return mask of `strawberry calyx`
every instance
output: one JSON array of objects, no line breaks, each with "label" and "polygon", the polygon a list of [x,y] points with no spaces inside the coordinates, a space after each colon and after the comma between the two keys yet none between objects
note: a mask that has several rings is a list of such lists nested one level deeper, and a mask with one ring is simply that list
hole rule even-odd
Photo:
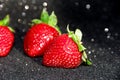
[{"label": "strawberry calyx", "polygon": [[74,33],[74,31],[70,31],[69,29],[69,25],[67,25],[68,36],[73,39],[73,40],[77,45],[80,53],[81,51],[82,53],[82,61],[85,62],[86,65],[92,65],[92,62],[89,60],[85,51],[86,49],[82,44],[81,39],[82,41],[82,33],[80,29],[76,29]]},{"label": "strawberry calyx", "polygon": [[42,12],[40,16],[40,19],[33,19],[32,21],[32,25],[41,23],[45,23],[53,27],[54,28],[61,34],[60,28],[58,27],[57,22],[58,22],[57,17],[54,12],[53,10],[52,13],[49,15],[46,8],[43,8]]},{"label": "strawberry calyx", "polygon": [[7,26],[11,32],[15,32],[15,30],[11,27],[9,25],[10,20],[10,16],[8,15],[7,15],[1,20],[0,21],[0,25],[3,26]]}]

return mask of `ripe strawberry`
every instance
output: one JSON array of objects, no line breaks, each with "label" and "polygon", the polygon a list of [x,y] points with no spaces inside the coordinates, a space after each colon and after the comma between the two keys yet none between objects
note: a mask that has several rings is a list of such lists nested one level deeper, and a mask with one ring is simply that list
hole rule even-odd
[{"label": "ripe strawberry", "polygon": [[50,45],[54,38],[58,36],[59,34],[59,32],[57,28],[56,29],[57,25],[56,26],[57,22],[57,19],[53,11],[52,13],[49,17],[47,10],[46,12],[46,9],[43,9],[41,16],[41,20],[39,19],[33,19],[32,22],[34,23],[32,27],[29,29],[24,38],[24,49],[26,54],[31,57],[37,57],[43,55],[43,53],[48,46],[49,45]]},{"label": "ripe strawberry", "polygon": [[82,34],[81,34],[80,30],[76,29],[75,35],[71,30],[70,32],[68,28],[68,30],[69,34],[63,34],[61,35],[55,39],[54,40],[53,42],[48,48],[45,52],[43,58],[43,65],[48,66],[54,67],[69,68],[74,68],[79,66],[82,62],[83,61],[87,63],[89,65],[91,65],[91,63],[87,58],[85,51],[84,51],[85,49],[81,43],[80,41],[81,39]]},{"label": "ripe strawberry", "polygon": [[12,28],[8,27],[9,22],[10,18],[9,20],[9,15],[8,15],[2,20],[0,20],[0,57],[3,57],[8,55],[13,45],[14,39],[14,34],[11,32],[15,32],[14,31]]}]

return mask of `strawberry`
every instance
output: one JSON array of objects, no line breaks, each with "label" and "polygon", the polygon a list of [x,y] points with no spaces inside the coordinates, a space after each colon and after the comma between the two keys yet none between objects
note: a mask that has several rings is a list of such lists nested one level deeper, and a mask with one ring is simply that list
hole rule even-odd
[{"label": "strawberry", "polygon": [[48,66],[54,67],[67,68],[75,68],[77,67],[84,61],[86,64],[91,65],[91,63],[87,58],[87,54],[86,56],[85,50],[86,48],[82,45],[81,40],[82,33],[81,32],[79,29],[76,29],[75,34],[72,30],[71,32],[67,27],[68,33],[69,34],[65,33],[67,34],[63,34],[59,36],[55,39],[54,40],[53,42],[48,48],[45,52],[43,58],[43,65]]},{"label": "strawberry", "polygon": [[3,20],[0,20],[0,57],[3,57],[8,55],[13,45],[14,39],[14,33],[13,35],[14,30],[12,28],[8,26],[10,19],[8,14]]},{"label": "strawberry", "polygon": [[30,57],[37,57],[43,55],[43,53],[46,49],[51,43],[55,37],[59,36],[60,32],[57,25],[57,19],[55,14],[54,13],[53,11],[49,17],[47,10],[46,12],[46,9],[43,9],[41,16],[41,19],[33,19],[32,22],[33,22],[32,26],[27,32],[24,38],[24,50],[26,54]]}]

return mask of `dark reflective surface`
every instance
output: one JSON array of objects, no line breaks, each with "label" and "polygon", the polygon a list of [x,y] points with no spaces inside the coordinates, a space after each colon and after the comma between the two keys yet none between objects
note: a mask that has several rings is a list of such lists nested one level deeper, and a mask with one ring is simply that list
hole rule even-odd
[{"label": "dark reflective surface", "polygon": [[[11,22],[10,25],[16,30],[15,37],[15,43],[10,53],[7,57],[4,57],[0,58],[0,79],[3,80],[119,80],[120,78],[120,45],[120,32],[119,28],[120,24],[120,11],[119,13],[120,6],[118,0],[68,0],[70,1],[62,0],[0,0],[0,19],[4,17],[6,14],[10,14],[11,18]],[[70,29],[72,30],[76,30],[74,29],[79,28],[82,30],[83,34],[83,42],[87,49],[87,54],[88,52],[89,57],[93,63],[93,65],[89,67],[90,66],[86,66],[82,65],[75,69],[67,69],[51,68],[47,68],[41,64],[42,58],[30,58],[25,55],[23,49],[23,39],[26,32],[30,26],[28,25],[33,18],[39,18],[41,12],[43,7],[43,2],[47,2],[47,8],[50,13],[53,9],[58,17],[58,19],[59,25],[62,31],[66,33],[66,25],[70,23]]]}]

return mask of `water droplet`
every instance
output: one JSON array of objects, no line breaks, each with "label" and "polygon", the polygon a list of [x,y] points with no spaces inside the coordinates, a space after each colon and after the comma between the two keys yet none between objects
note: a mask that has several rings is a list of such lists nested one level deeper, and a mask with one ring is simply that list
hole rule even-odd
[{"label": "water droplet", "polygon": [[109,31],[109,28],[104,28],[104,31],[107,32]]},{"label": "water droplet", "polygon": [[25,7],[25,10],[27,10],[29,9],[29,5],[25,5],[24,9]]},{"label": "water droplet", "polygon": [[91,7],[91,5],[90,4],[86,4],[86,8],[88,11]]},{"label": "water droplet", "polygon": [[47,2],[43,2],[43,6],[46,7],[48,5]]}]

